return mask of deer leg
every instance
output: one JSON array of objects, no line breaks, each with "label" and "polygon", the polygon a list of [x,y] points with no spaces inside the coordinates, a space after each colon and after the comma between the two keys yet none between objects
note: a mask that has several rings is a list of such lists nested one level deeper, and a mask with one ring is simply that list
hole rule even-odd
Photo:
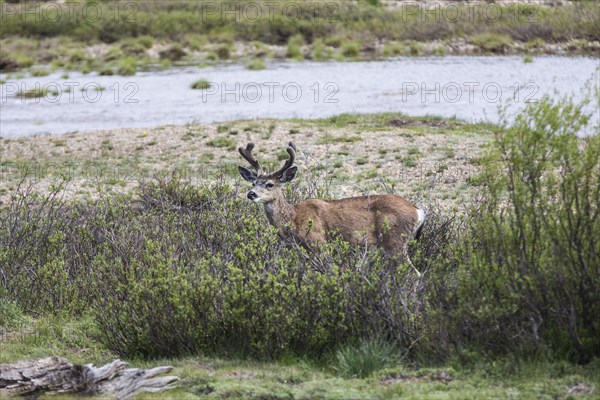
[{"label": "deer leg", "polygon": [[415,272],[418,278],[420,278],[423,276],[422,275],[414,265],[410,259],[409,255],[408,254],[408,244],[407,242],[404,246],[403,244],[402,253],[402,254],[405,259],[410,266]]},{"label": "deer leg", "polygon": [[383,248],[386,253],[391,256],[401,256],[405,260],[404,263],[407,263],[414,271],[419,279],[422,275],[417,269],[412,262],[408,254],[408,241],[406,236],[400,236],[398,237],[394,235],[384,238],[384,244]]}]

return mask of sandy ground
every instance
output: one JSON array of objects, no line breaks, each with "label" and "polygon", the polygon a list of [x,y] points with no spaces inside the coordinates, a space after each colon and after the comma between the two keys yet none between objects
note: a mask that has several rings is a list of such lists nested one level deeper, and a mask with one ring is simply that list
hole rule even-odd
[{"label": "sandy ground", "polygon": [[95,197],[103,193],[130,193],[138,184],[139,180],[178,173],[197,183],[218,180],[228,181],[244,190],[249,185],[238,176],[236,165],[248,166],[235,149],[251,140],[256,144],[255,156],[270,168],[278,167],[286,156],[285,145],[292,139],[298,148],[299,182],[303,185],[318,185],[335,198],[354,195],[393,192],[406,197],[419,204],[434,205],[449,209],[460,209],[477,197],[478,188],[469,179],[479,172],[477,162],[492,134],[486,127],[469,125],[459,122],[406,120],[387,116],[383,122],[367,116],[355,122],[338,124],[325,120],[255,120],[206,125],[168,126],[152,129],[122,129],[60,135],[49,135],[0,140],[0,202],[7,203],[15,192],[34,183],[35,191],[45,192],[64,178],[68,178],[65,195],[69,198]]}]

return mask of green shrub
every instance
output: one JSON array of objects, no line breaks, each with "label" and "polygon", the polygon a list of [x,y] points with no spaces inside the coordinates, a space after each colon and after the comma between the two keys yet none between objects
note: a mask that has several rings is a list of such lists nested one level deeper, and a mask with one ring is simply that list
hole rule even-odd
[{"label": "green shrub", "polygon": [[125,57],[125,54],[123,50],[119,47],[111,47],[104,57],[105,62],[106,61],[116,61],[121,59]]},{"label": "green shrub", "polygon": [[181,46],[176,44],[177,45],[173,45],[159,53],[160,60],[168,60],[172,62],[178,61],[185,57],[187,53]]},{"label": "green shrub", "polygon": [[448,316],[443,329],[449,335],[444,339],[458,344],[452,337],[489,352],[506,351],[532,352],[549,351],[554,356],[571,358],[577,361],[587,361],[600,353],[600,322],[587,316],[600,314],[600,270],[589,266],[600,266],[600,255],[597,238],[600,234],[600,160],[600,136],[578,137],[580,130],[590,122],[590,116],[583,112],[584,104],[574,104],[568,100],[552,101],[546,97],[537,104],[530,105],[516,118],[514,123],[497,132],[489,154],[483,163],[485,187],[483,201],[472,213],[467,228],[472,234],[463,238],[449,257],[437,265],[428,297],[433,313],[428,315],[439,323],[434,310],[444,309]]},{"label": "green shrub", "polygon": [[28,68],[34,65],[35,62],[33,58],[24,56],[21,56],[16,58],[16,62],[19,68]]},{"label": "green shrub", "polygon": [[192,89],[201,90],[206,90],[211,88],[213,86],[212,85],[209,81],[202,79],[194,82],[191,86]]},{"label": "green shrub", "polygon": [[358,57],[360,54],[360,44],[356,42],[345,42],[342,46],[341,52],[344,57]]},{"label": "green shrub", "polygon": [[289,38],[287,48],[287,57],[300,60],[304,58],[302,52],[302,47],[304,44],[304,37],[301,35],[296,35]]},{"label": "green shrub", "polygon": [[320,38],[314,41],[312,45],[312,55],[313,59],[318,61],[326,59],[325,49],[325,45],[322,39]]},{"label": "green shrub", "polygon": [[15,96],[25,99],[29,99],[40,98],[48,96],[51,93],[46,89],[41,88],[43,89],[33,89],[22,91],[17,92]]},{"label": "green shrub", "polygon": [[103,65],[99,68],[98,73],[101,76],[110,76],[114,75],[114,69],[112,65]]},{"label": "green shrub", "polygon": [[246,68],[250,70],[263,70],[267,68],[266,64],[265,63],[262,59],[258,58],[254,58],[246,64]]},{"label": "green shrub", "polygon": [[132,57],[127,57],[126,59],[122,60],[119,64],[117,71],[118,74],[121,75],[126,76],[130,76],[135,75],[137,70],[136,59]]},{"label": "green shrub", "polygon": [[138,41],[144,48],[148,49],[152,48],[152,47],[154,43],[154,38],[148,35],[144,35],[137,38]]},{"label": "green shrub", "polygon": [[130,56],[136,56],[138,57],[143,55],[146,53],[147,47],[140,41],[134,38],[128,38],[121,43],[120,48],[125,55]]},{"label": "green shrub", "polygon": [[231,56],[231,50],[229,45],[222,45],[217,48],[216,53],[219,59],[222,60],[226,60],[230,58]]},{"label": "green shrub", "polygon": [[385,44],[383,50],[383,54],[385,57],[396,56],[400,56],[405,54],[406,50],[404,44],[397,42],[390,42]]},{"label": "green shrub", "polygon": [[24,321],[24,317],[22,312],[16,303],[17,302],[11,300],[3,294],[0,289],[0,335],[6,331],[11,330],[17,328],[22,325]]},{"label": "green shrub", "polygon": [[504,53],[509,46],[511,45],[513,40],[509,36],[500,34],[492,33],[483,33],[471,37],[470,40],[471,43],[479,47],[482,51],[496,53]]},{"label": "green shrub", "polygon": [[41,77],[48,76],[50,73],[51,72],[47,69],[32,69],[30,72],[32,77]]}]

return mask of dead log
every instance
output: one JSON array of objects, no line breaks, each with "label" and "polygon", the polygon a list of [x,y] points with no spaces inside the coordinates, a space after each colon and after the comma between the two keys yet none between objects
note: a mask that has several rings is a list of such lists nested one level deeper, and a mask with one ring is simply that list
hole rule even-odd
[{"label": "dead log", "polygon": [[103,395],[122,400],[129,399],[142,392],[159,392],[172,388],[178,379],[174,376],[156,377],[159,375],[171,371],[173,367],[167,366],[159,367],[148,370],[142,370],[134,368],[127,368],[127,363],[117,360],[98,368],[92,364],[76,365],[61,357],[50,357],[0,365],[0,398],[7,396],[34,396],[44,393],[80,393],[90,395]]}]

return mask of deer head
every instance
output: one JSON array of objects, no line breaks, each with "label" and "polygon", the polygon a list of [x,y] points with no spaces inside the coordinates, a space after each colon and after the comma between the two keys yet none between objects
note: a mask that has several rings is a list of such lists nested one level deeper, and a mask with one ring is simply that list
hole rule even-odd
[{"label": "deer head", "polygon": [[246,159],[255,171],[239,166],[238,169],[243,179],[253,184],[252,189],[248,192],[247,197],[250,200],[257,203],[270,203],[283,196],[281,189],[283,184],[289,182],[294,178],[297,171],[297,167],[293,165],[295,158],[295,145],[290,141],[286,150],[289,156],[284,165],[278,170],[269,174],[265,174],[259,162],[252,156],[252,151],[254,147],[254,143],[248,143],[245,148],[241,147],[238,149],[243,158]]}]

